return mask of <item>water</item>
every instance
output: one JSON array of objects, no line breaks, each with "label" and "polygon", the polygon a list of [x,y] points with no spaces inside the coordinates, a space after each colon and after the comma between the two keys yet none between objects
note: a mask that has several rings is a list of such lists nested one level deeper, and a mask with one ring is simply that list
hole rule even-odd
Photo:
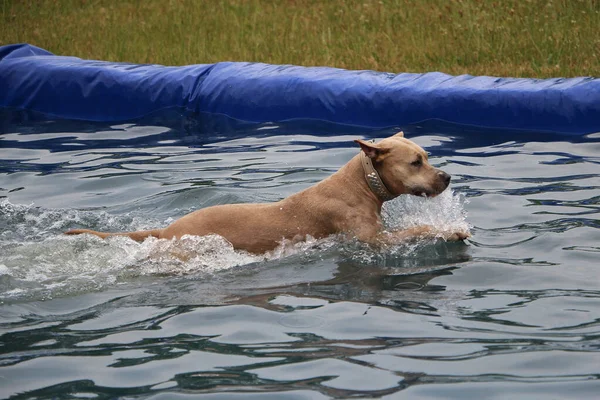
[{"label": "water", "polygon": [[431,152],[430,162],[453,175],[452,189],[432,201],[408,196],[388,203],[384,215],[389,227],[401,227],[424,223],[455,229],[471,225],[473,236],[466,244],[429,241],[377,251],[333,238],[283,246],[261,257],[236,251],[220,237],[187,238],[178,242],[150,239],[140,244],[125,238],[98,239],[90,236],[62,236],[62,231],[77,227],[116,231],[155,228],[198,208],[223,203],[275,201],[329,176],[357,152],[354,137],[382,138],[397,130],[372,130],[304,121],[261,125],[243,124],[212,116],[191,116],[170,112],[123,125],[48,120],[33,114],[3,111],[0,159],[0,398],[203,398],[226,399],[240,397],[305,399],[362,397],[369,398],[596,398],[600,387],[600,216],[600,134],[577,137],[538,133],[490,131],[432,123],[404,128],[407,136]]}]

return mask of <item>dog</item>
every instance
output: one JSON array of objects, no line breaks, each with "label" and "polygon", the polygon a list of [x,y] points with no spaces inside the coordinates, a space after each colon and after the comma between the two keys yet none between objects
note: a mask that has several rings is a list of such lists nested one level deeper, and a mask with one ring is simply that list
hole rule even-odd
[{"label": "dog", "polygon": [[441,232],[430,226],[420,226],[392,232],[385,231],[381,218],[381,211],[383,203],[401,195],[433,197],[444,191],[450,183],[450,175],[429,165],[428,154],[417,144],[405,138],[403,131],[382,140],[377,144],[359,139],[355,140],[362,150],[335,173],[315,185],[275,203],[217,205],[198,210],[182,217],[165,228],[123,233],[100,232],[84,229],[74,229],[65,233],[69,235],[88,233],[104,238],[115,235],[127,236],[140,242],[150,236],[162,239],[180,238],[185,235],[202,236],[216,234],[225,238],[237,249],[256,254],[261,254],[274,249],[285,240],[296,242],[304,240],[309,236],[317,239],[336,234],[341,234],[375,246],[389,245],[424,237],[440,237],[448,241],[459,241],[470,237],[470,232]]}]

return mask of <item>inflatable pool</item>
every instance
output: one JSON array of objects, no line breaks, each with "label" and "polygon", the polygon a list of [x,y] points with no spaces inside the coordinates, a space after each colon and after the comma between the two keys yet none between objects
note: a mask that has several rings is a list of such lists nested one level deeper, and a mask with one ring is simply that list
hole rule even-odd
[{"label": "inflatable pool", "polygon": [[436,72],[420,74],[410,73],[393,74],[369,71],[353,71],[324,67],[306,67],[238,62],[225,62],[175,67],[97,61],[54,55],[47,51],[28,44],[0,46],[0,107],[38,112],[54,118],[110,122],[133,120],[166,109],[182,109],[186,112],[220,114],[239,120],[257,123],[303,119],[310,119],[371,128],[401,126],[432,120],[479,127],[580,135],[600,131],[600,80],[587,77],[564,79],[523,79],[448,75]]}]

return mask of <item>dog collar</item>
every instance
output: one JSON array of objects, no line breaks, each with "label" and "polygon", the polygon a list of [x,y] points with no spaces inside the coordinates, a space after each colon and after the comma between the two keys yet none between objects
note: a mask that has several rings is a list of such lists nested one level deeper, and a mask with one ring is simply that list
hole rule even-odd
[{"label": "dog collar", "polygon": [[375,169],[370,158],[361,150],[362,156],[362,164],[365,175],[365,177],[369,187],[371,190],[381,202],[389,201],[396,197],[390,192]]}]

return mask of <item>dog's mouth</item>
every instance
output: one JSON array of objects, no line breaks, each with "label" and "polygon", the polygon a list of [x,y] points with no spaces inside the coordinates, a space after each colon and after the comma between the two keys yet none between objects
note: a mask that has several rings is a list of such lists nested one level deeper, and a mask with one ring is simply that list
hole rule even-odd
[{"label": "dog's mouth", "polygon": [[415,196],[427,198],[429,197],[433,197],[436,195],[425,191],[419,190],[414,190],[410,193]]},{"label": "dog's mouth", "polygon": [[410,194],[416,196],[426,198],[431,198],[435,197],[441,193],[441,191],[437,192],[439,191],[428,190],[421,188],[416,188],[411,191]]},{"label": "dog's mouth", "polygon": [[450,180],[450,176],[448,174],[438,171],[437,175],[438,179],[434,181],[432,185],[420,185],[418,184],[409,186],[410,194],[415,196],[427,198],[431,198],[435,197],[440,194],[448,188]]}]

